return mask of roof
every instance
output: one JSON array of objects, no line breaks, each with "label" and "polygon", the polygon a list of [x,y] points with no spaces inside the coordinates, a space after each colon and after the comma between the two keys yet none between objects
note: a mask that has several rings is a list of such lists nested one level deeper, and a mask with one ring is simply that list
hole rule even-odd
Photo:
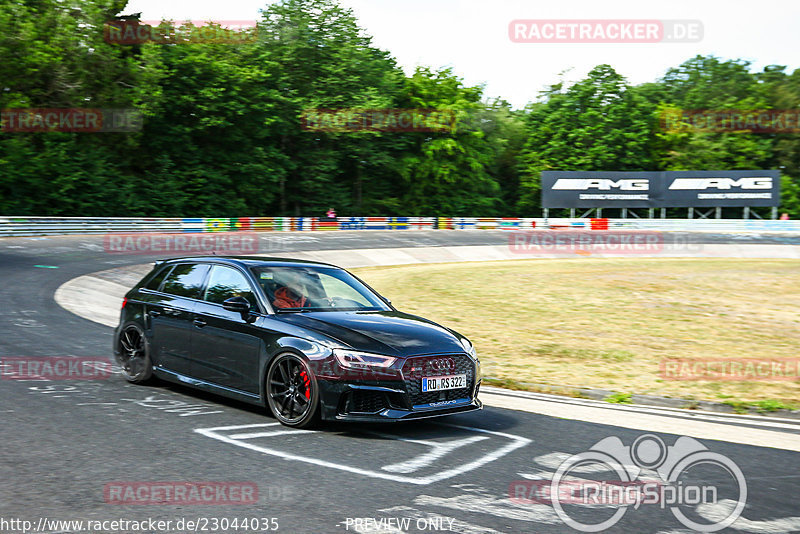
[{"label": "roof", "polygon": [[335,265],[327,263],[308,260],[259,256],[188,256],[182,257],[165,258],[156,262],[158,264],[169,262],[187,261],[198,262],[209,262],[211,261],[224,264],[231,264],[246,267],[271,266],[298,267],[304,266],[313,267],[324,267],[341,268]]}]

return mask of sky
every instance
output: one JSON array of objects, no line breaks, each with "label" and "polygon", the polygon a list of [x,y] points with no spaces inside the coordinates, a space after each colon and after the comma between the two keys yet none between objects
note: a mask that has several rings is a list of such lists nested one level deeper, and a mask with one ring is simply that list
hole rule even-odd
[{"label": "sky", "polygon": [[[663,2],[616,0],[340,0],[341,4],[352,9],[362,28],[373,37],[374,45],[390,52],[408,75],[417,66],[448,67],[468,85],[484,85],[486,98],[501,97],[518,109],[537,99],[539,92],[562,80],[568,84],[582,79],[596,65],[607,63],[634,84],[655,81],[668,70],[699,54],[751,61],[753,71],[772,64],[785,65],[789,73],[800,67],[800,0],[671,0]],[[702,41],[688,43],[513,43],[508,34],[509,22],[518,19],[618,19],[699,20],[703,28]],[[124,14],[142,12],[142,20],[247,20],[260,18],[259,12],[269,3],[264,0],[130,0]]]}]

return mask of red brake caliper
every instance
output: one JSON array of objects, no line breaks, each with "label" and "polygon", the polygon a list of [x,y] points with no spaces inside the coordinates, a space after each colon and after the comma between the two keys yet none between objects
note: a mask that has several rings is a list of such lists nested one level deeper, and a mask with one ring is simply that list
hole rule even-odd
[{"label": "red brake caliper", "polygon": [[305,390],[304,393],[305,397],[310,400],[310,380],[305,370],[302,370],[299,376],[302,380],[304,385]]}]

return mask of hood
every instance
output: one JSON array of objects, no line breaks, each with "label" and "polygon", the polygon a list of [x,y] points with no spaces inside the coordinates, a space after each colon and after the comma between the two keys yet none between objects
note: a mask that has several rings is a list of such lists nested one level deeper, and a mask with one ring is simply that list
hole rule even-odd
[{"label": "hood", "polygon": [[313,330],[356,350],[402,357],[425,354],[465,352],[457,336],[451,331],[431,321],[415,316],[395,311],[367,312],[354,312],[311,312],[278,314],[275,318],[298,327]]}]

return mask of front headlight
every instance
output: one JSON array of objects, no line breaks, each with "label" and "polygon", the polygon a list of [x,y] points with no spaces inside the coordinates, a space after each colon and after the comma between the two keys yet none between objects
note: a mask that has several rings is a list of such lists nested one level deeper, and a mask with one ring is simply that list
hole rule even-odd
[{"label": "front headlight", "polygon": [[369,353],[348,350],[346,349],[337,348],[332,351],[340,365],[346,368],[386,368],[391,366],[397,359],[392,357]]},{"label": "front headlight", "polygon": [[473,359],[477,361],[478,359],[475,347],[471,343],[470,341],[465,338],[461,338],[460,342],[464,348],[468,355],[470,355]]}]

